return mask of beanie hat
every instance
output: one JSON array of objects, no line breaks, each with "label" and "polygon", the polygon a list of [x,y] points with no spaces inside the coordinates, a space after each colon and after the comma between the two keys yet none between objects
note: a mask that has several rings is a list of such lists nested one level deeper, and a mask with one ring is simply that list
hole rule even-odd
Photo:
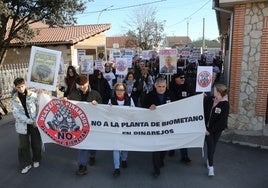
[{"label": "beanie hat", "polygon": [[83,85],[87,83],[89,81],[87,76],[85,75],[80,75],[77,80],[77,84],[79,85]]},{"label": "beanie hat", "polygon": [[182,69],[178,69],[176,74],[174,74],[173,78],[174,76],[174,79],[185,75],[185,73]]}]

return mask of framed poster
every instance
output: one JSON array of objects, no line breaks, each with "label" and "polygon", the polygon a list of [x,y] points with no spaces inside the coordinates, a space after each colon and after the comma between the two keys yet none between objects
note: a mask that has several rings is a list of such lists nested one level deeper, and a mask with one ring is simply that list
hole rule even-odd
[{"label": "framed poster", "polygon": [[177,50],[175,49],[164,49],[159,51],[160,67],[160,74],[173,74],[177,73],[177,55]]},{"label": "framed poster", "polygon": [[82,56],[86,55],[86,50],[77,50],[77,62],[79,66],[80,66],[82,62],[82,58],[81,60]]},{"label": "framed poster", "polygon": [[32,45],[30,59],[28,70],[27,81],[29,87],[34,87],[38,89],[44,89],[54,91],[56,90],[57,78],[58,78],[59,68],[61,60],[61,52],[59,51],[44,48],[33,46]]},{"label": "framed poster", "polygon": [[96,59],[99,60],[106,60],[106,54],[105,50],[106,52],[105,46],[97,46],[96,51]]},{"label": "framed poster", "polygon": [[127,58],[116,58],[116,66],[115,64],[116,70],[116,74],[119,75],[126,75],[128,71],[127,60],[128,62]]},{"label": "framed poster", "polygon": [[91,55],[85,55],[81,56],[81,74],[93,74],[94,70],[94,63],[93,56]]}]

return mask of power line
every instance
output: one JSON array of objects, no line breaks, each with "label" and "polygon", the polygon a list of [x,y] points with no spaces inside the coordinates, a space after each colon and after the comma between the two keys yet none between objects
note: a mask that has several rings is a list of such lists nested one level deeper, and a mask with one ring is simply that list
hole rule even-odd
[{"label": "power line", "polygon": [[[145,3],[134,5],[124,6],[126,7],[111,8],[109,10],[109,8],[104,11],[110,11],[119,10],[131,8],[136,7],[147,5],[152,4],[159,3],[167,0],[158,0],[156,1]],[[98,13],[103,12],[103,8],[102,10],[87,12],[83,13],[83,15],[94,13]]]},{"label": "power line", "polygon": [[130,8],[142,6],[152,4],[159,3],[167,0],[159,0],[157,1],[145,3],[134,5],[133,5],[122,7],[111,9],[110,9],[107,11],[117,10]]},{"label": "power line", "polygon": [[169,26],[167,26],[169,27],[167,28],[172,27],[181,23],[187,20],[190,20],[192,16],[198,12],[208,4],[211,0],[209,0],[197,10],[190,15],[185,18],[182,20],[176,23]]}]

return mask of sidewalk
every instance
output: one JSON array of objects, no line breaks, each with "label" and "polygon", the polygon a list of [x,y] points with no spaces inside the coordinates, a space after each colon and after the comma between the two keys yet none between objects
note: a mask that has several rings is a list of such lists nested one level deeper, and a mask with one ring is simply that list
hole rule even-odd
[{"label": "sidewalk", "polygon": [[221,137],[220,140],[224,142],[243,145],[254,147],[259,147],[263,149],[268,149],[268,136],[263,136],[262,132],[252,131],[246,131],[230,129],[228,129],[223,132]]},{"label": "sidewalk", "polygon": [[[268,149],[268,136],[264,136],[263,137],[262,132],[252,131],[246,131],[230,129],[226,129],[222,134],[220,141],[228,143],[238,144],[253,147],[258,147],[262,149]],[[4,115],[0,121],[0,126],[5,125],[15,126],[14,125],[14,118],[11,112],[6,115]]]}]

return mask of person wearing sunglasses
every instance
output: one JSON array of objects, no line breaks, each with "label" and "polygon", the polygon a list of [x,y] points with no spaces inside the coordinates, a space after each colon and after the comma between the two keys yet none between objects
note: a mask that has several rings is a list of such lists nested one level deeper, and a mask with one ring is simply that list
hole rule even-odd
[{"label": "person wearing sunglasses", "polygon": [[[108,103],[109,105],[128,106],[135,107],[135,104],[133,100],[128,94],[126,85],[123,83],[116,83],[114,86],[114,93],[113,97],[111,97]],[[114,167],[113,176],[116,177],[120,176],[120,167],[125,168],[127,168],[127,163],[128,151],[123,151],[115,150],[113,151],[113,155]],[[121,161],[121,165],[120,163]]]},{"label": "person wearing sunglasses", "polygon": [[[177,74],[174,74],[170,85],[170,89],[173,93],[175,98],[175,101],[183,99],[191,96],[195,94],[194,88],[186,78],[185,72],[181,69],[178,69]],[[181,150],[180,148],[181,158],[181,162],[185,164],[190,164],[191,162],[191,160],[188,155],[188,149],[186,148],[182,148]],[[171,157],[175,155],[175,150],[170,150],[169,152],[169,156]]]}]

